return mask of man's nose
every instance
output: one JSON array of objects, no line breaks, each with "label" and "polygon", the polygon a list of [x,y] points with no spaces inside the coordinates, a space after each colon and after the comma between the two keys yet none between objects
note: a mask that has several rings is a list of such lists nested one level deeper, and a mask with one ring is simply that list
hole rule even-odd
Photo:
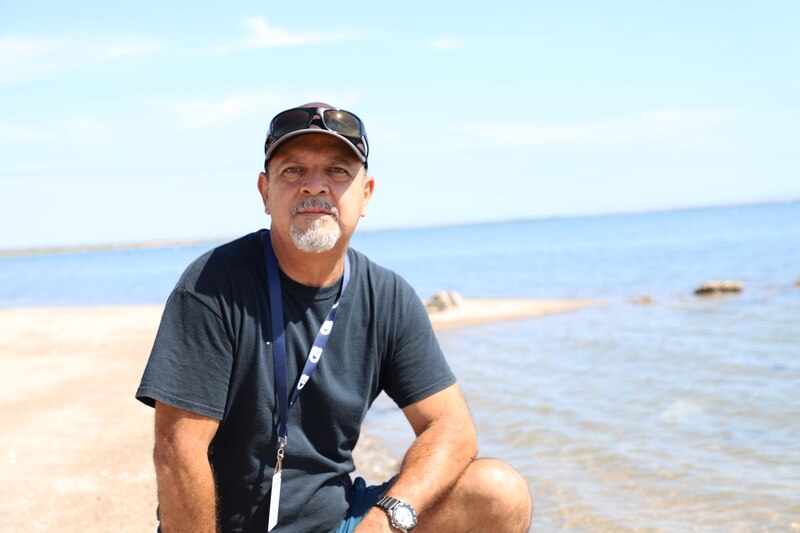
[{"label": "man's nose", "polygon": [[322,168],[314,168],[307,173],[303,182],[301,192],[304,194],[314,196],[327,194],[329,191],[329,187],[328,180]]}]

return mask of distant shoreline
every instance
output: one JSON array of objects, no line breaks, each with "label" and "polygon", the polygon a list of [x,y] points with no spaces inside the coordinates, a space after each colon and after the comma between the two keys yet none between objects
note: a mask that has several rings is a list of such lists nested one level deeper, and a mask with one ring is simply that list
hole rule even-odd
[{"label": "distant shoreline", "polygon": [[170,239],[113,244],[73,245],[38,247],[15,249],[0,249],[0,257],[10,257],[66,254],[102,251],[153,249],[223,243],[229,241],[231,237],[175,240]]},{"label": "distant shoreline", "polygon": [[[682,207],[611,213],[593,213],[551,216],[545,216],[537,218],[466,222],[428,226],[391,227],[360,230],[367,233],[405,231],[504,224],[571,219],[581,219],[599,217],[631,216],[716,209],[745,208],[774,205],[786,205],[800,202],[800,198],[787,200],[764,201],[745,203]],[[152,249],[187,246],[220,244],[235,239],[236,234],[214,238],[176,239],[163,239],[131,242],[65,245],[0,249],[0,258],[8,257],[67,254],[103,251]]]}]

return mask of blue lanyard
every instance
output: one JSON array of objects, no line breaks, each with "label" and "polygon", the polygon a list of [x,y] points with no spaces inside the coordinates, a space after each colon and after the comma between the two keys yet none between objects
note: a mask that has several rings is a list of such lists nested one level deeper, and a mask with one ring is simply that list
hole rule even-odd
[{"label": "blue lanyard", "polygon": [[272,248],[269,232],[267,232],[264,241],[264,254],[268,281],[273,343],[273,359],[274,375],[278,406],[278,432],[281,451],[287,440],[288,430],[288,410],[295,402],[316,368],[321,358],[335,319],[339,304],[350,279],[350,264],[347,255],[345,255],[343,280],[339,296],[327,314],[306,359],[301,376],[290,397],[288,393],[287,366],[287,354],[279,269],[276,257]]}]

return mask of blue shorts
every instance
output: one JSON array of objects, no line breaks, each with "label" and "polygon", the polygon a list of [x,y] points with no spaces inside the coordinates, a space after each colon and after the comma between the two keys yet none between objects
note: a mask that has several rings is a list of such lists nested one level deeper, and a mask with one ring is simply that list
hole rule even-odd
[{"label": "blue shorts", "polygon": [[365,480],[358,476],[354,482],[348,512],[336,531],[336,533],[352,533],[362,520],[370,509],[376,504],[378,500],[392,485],[394,478],[380,485],[366,486]]},{"label": "blue shorts", "polygon": [[[377,502],[380,497],[390,488],[394,481],[394,478],[380,485],[366,486],[365,479],[358,477],[354,480],[348,511],[335,533],[352,533],[360,523],[368,512]],[[161,533],[160,523],[157,529],[157,533]]]}]

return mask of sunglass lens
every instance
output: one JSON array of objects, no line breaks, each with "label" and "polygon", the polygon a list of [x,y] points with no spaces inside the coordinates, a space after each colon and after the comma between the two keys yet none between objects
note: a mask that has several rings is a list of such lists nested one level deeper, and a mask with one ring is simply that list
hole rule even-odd
[{"label": "sunglass lens", "polygon": [[347,137],[352,137],[357,138],[362,136],[361,128],[359,119],[350,113],[344,111],[331,109],[324,111],[323,121],[326,126],[330,129]]},{"label": "sunglass lens", "polygon": [[273,119],[272,126],[272,134],[276,139],[294,131],[305,128],[309,125],[311,117],[307,110],[299,109],[292,109],[279,114]]}]

